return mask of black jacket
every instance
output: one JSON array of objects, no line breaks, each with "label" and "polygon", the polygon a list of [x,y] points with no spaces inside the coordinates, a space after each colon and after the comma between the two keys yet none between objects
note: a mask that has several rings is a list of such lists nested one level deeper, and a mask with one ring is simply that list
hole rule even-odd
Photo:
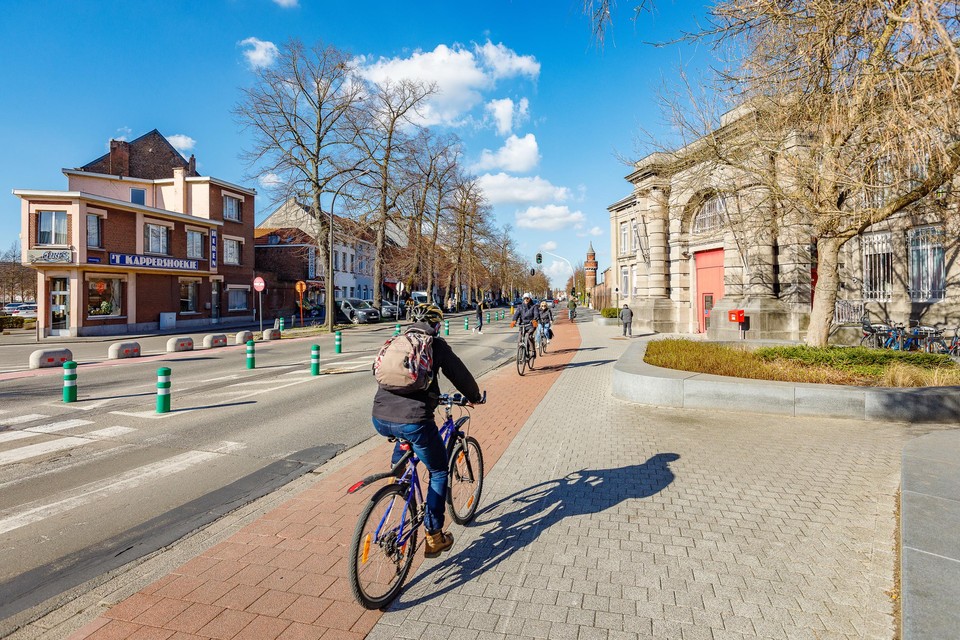
[{"label": "black jacket", "polygon": [[377,419],[407,424],[434,421],[434,414],[438,406],[440,393],[439,374],[442,373],[470,402],[479,402],[482,398],[479,388],[471,373],[443,339],[438,337],[435,329],[426,323],[415,323],[410,327],[419,329],[434,337],[432,348],[433,352],[434,376],[427,390],[405,395],[391,392],[378,387],[373,404],[372,415]]},{"label": "black jacket", "polygon": [[522,325],[529,325],[534,319],[538,319],[538,314],[539,310],[537,306],[531,303],[529,305],[521,303],[520,307],[517,307],[513,316],[512,321]]},{"label": "black jacket", "polygon": [[545,309],[538,309],[538,313],[537,317],[538,323],[545,324],[552,324],[553,318],[552,310],[549,307]]}]

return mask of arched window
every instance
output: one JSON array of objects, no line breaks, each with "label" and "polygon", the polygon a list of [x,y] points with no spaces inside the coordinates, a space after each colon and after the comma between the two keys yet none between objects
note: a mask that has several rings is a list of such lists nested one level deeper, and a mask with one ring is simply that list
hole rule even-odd
[{"label": "arched window", "polygon": [[692,233],[697,234],[712,231],[723,227],[726,214],[726,208],[723,196],[715,195],[707,200],[701,207],[694,218]]}]

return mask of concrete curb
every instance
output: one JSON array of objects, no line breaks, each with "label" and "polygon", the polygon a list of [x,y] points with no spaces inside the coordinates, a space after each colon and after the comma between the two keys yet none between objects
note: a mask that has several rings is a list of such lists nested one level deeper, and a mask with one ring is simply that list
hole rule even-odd
[{"label": "concrete curb", "polygon": [[842,418],[888,422],[960,422],[960,387],[908,388],[863,387],[764,381],[719,376],[660,368],[643,362],[647,341],[630,346],[615,364],[612,381],[612,394],[617,398],[636,403],[681,408],[710,409],[794,416]]}]

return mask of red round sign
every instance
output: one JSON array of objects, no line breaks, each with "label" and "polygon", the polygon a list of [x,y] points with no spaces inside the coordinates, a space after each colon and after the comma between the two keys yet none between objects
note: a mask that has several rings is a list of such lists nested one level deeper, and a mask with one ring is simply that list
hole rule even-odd
[{"label": "red round sign", "polygon": [[256,277],[253,282],[254,289],[258,292],[262,292],[265,287],[265,283],[262,277]]}]

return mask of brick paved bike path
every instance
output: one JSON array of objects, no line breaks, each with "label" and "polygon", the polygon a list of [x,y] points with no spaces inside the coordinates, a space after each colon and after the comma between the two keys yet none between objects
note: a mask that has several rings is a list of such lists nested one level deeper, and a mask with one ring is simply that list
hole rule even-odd
[{"label": "brick paved bike path", "polygon": [[[359,512],[373,489],[349,495],[345,490],[363,476],[386,470],[392,445],[383,443],[243,529],[114,607],[69,637],[73,640],[182,640],[205,638],[224,640],[343,640],[364,638],[383,614],[363,609],[353,598],[347,578],[346,556]],[[470,431],[481,443],[488,474],[575,354],[581,340],[576,325],[560,318],[548,355],[537,359],[536,369],[520,379],[513,364],[502,368],[481,379],[481,387],[488,391],[489,403],[473,410]],[[423,555],[419,554],[409,581],[414,580]],[[455,534],[463,528],[452,526]]]}]

